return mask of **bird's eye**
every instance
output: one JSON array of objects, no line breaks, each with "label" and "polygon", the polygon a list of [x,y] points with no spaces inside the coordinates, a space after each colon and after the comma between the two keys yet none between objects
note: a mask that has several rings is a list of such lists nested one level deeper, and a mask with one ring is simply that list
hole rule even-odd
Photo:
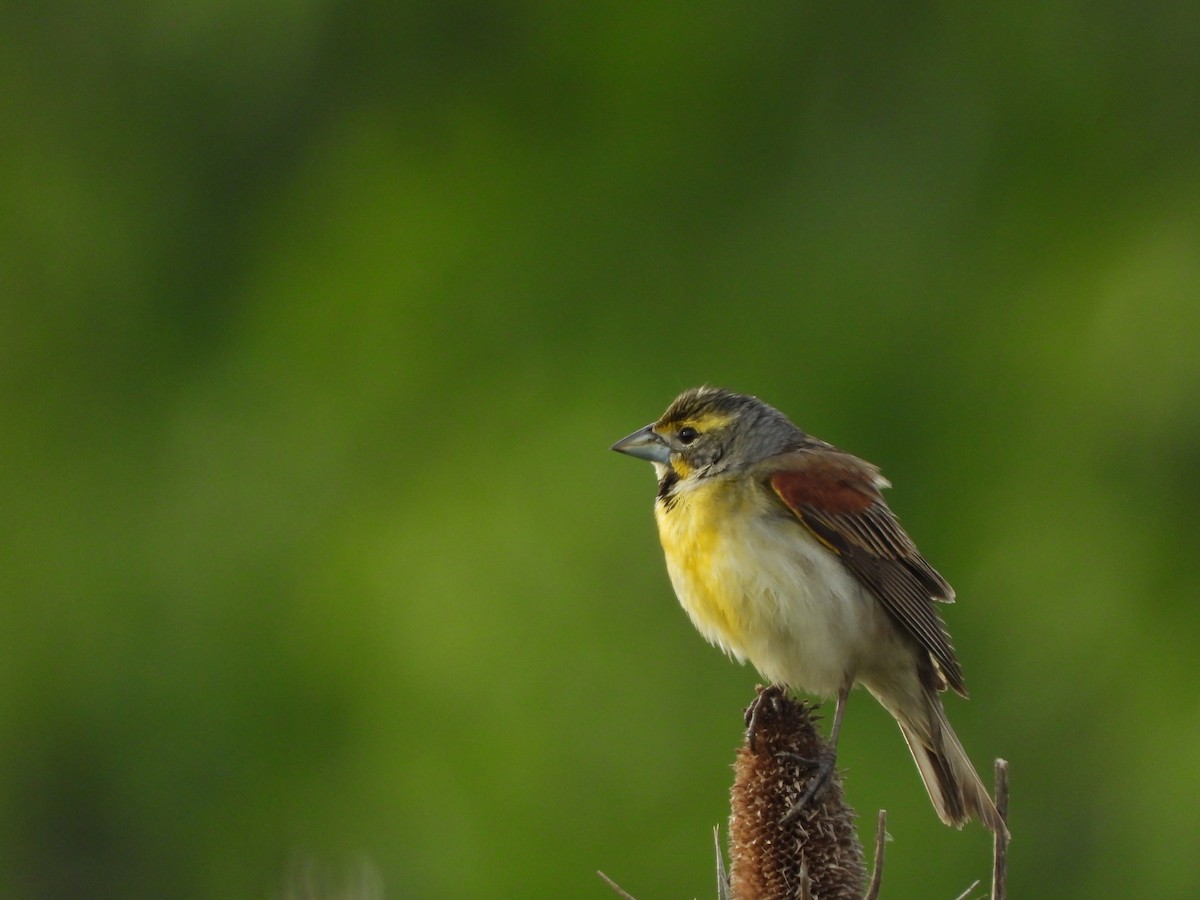
[{"label": "bird's eye", "polygon": [[699,434],[695,428],[689,426],[685,426],[678,431],[678,438],[682,444],[689,445],[697,438]]}]

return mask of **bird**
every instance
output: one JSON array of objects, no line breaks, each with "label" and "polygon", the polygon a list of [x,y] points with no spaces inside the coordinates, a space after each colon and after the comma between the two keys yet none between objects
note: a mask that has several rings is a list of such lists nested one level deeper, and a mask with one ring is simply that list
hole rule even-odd
[{"label": "bird", "polygon": [[875,465],[804,432],[778,410],[754,396],[703,385],[682,392],[657,420],[616,442],[611,449],[652,463],[658,477],[654,513],[671,585],[694,626],[709,641],[740,662],[750,661],[768,682],[826,699],[837,698],[829,742],[834,756],[850,689],[860,684],[897,720],[939,819],[957,829],[976,817],[993,833],[1007,835],[1007,827],[948,720],[940,696],[946,689],[968,696],[962,669],[936,604],[954,602],[954,589],[923,557],[882,496],[890,484]]}]

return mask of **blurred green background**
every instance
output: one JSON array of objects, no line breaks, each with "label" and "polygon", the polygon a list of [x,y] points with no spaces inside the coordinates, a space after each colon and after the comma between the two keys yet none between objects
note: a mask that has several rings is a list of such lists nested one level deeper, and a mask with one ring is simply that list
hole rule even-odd
[{"label": "blurred green background", "polygon": [[[309,893],[416,898],[613,896],[593,873],[601,868],[639,899],[713,897],[711,827],[724,821],[741,711],[758,679],[703,643],[673,600],[653,530],[651,469],[607,451],[612,441],[653,419],[680,388],[706,381],[762,395],[812,432],[880,464],[896,485],[889,500],[961,600],[946,612],[973,694],[948,712],[986,778],[996,755],[1012,760],[1013,897],[1196,896],[1200,893],[1200,739],[1196,511],[1200,503],[1200,16],[1186,3],[1064,4],[277,2],[88,3],[52,0],[0,12],[0,613],[0,896],[16,898],[286,898]],[[877,808],[890,811],[886,896],[952,898],[991,869],[988,835],[938,823],[895,725],[865,694],[853,697],[841,746],[848,793],[869,832]]]}]

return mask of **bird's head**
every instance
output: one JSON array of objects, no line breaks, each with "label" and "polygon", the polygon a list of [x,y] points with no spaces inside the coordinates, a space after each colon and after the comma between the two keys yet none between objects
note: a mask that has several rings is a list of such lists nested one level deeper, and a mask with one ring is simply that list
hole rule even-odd
[{"label": "bird's head", "polygon": [[765,458],[798,445],[806,436],[781,413],[755,397],[717,388],[703,386],[686,390],[675,399],[659,419],[615,443],[611,449],[654,463],[660,479],[670,474],[680,479],[709,477],[725,473],[736,473]]}]

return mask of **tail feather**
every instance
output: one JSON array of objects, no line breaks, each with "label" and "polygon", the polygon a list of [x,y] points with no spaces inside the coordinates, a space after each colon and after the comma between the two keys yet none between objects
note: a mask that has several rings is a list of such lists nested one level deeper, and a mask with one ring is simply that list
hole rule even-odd
[{"label": "tail feather", "polygon": [[939,698],[934,693],[927,696],[927,723],[918,724],[905,716],[896,717],[935,809],[944,823],[959,828],[976,816],[993,834],[1007,833],[1007,828],[988,791],[980,779],[946,717]]}]

